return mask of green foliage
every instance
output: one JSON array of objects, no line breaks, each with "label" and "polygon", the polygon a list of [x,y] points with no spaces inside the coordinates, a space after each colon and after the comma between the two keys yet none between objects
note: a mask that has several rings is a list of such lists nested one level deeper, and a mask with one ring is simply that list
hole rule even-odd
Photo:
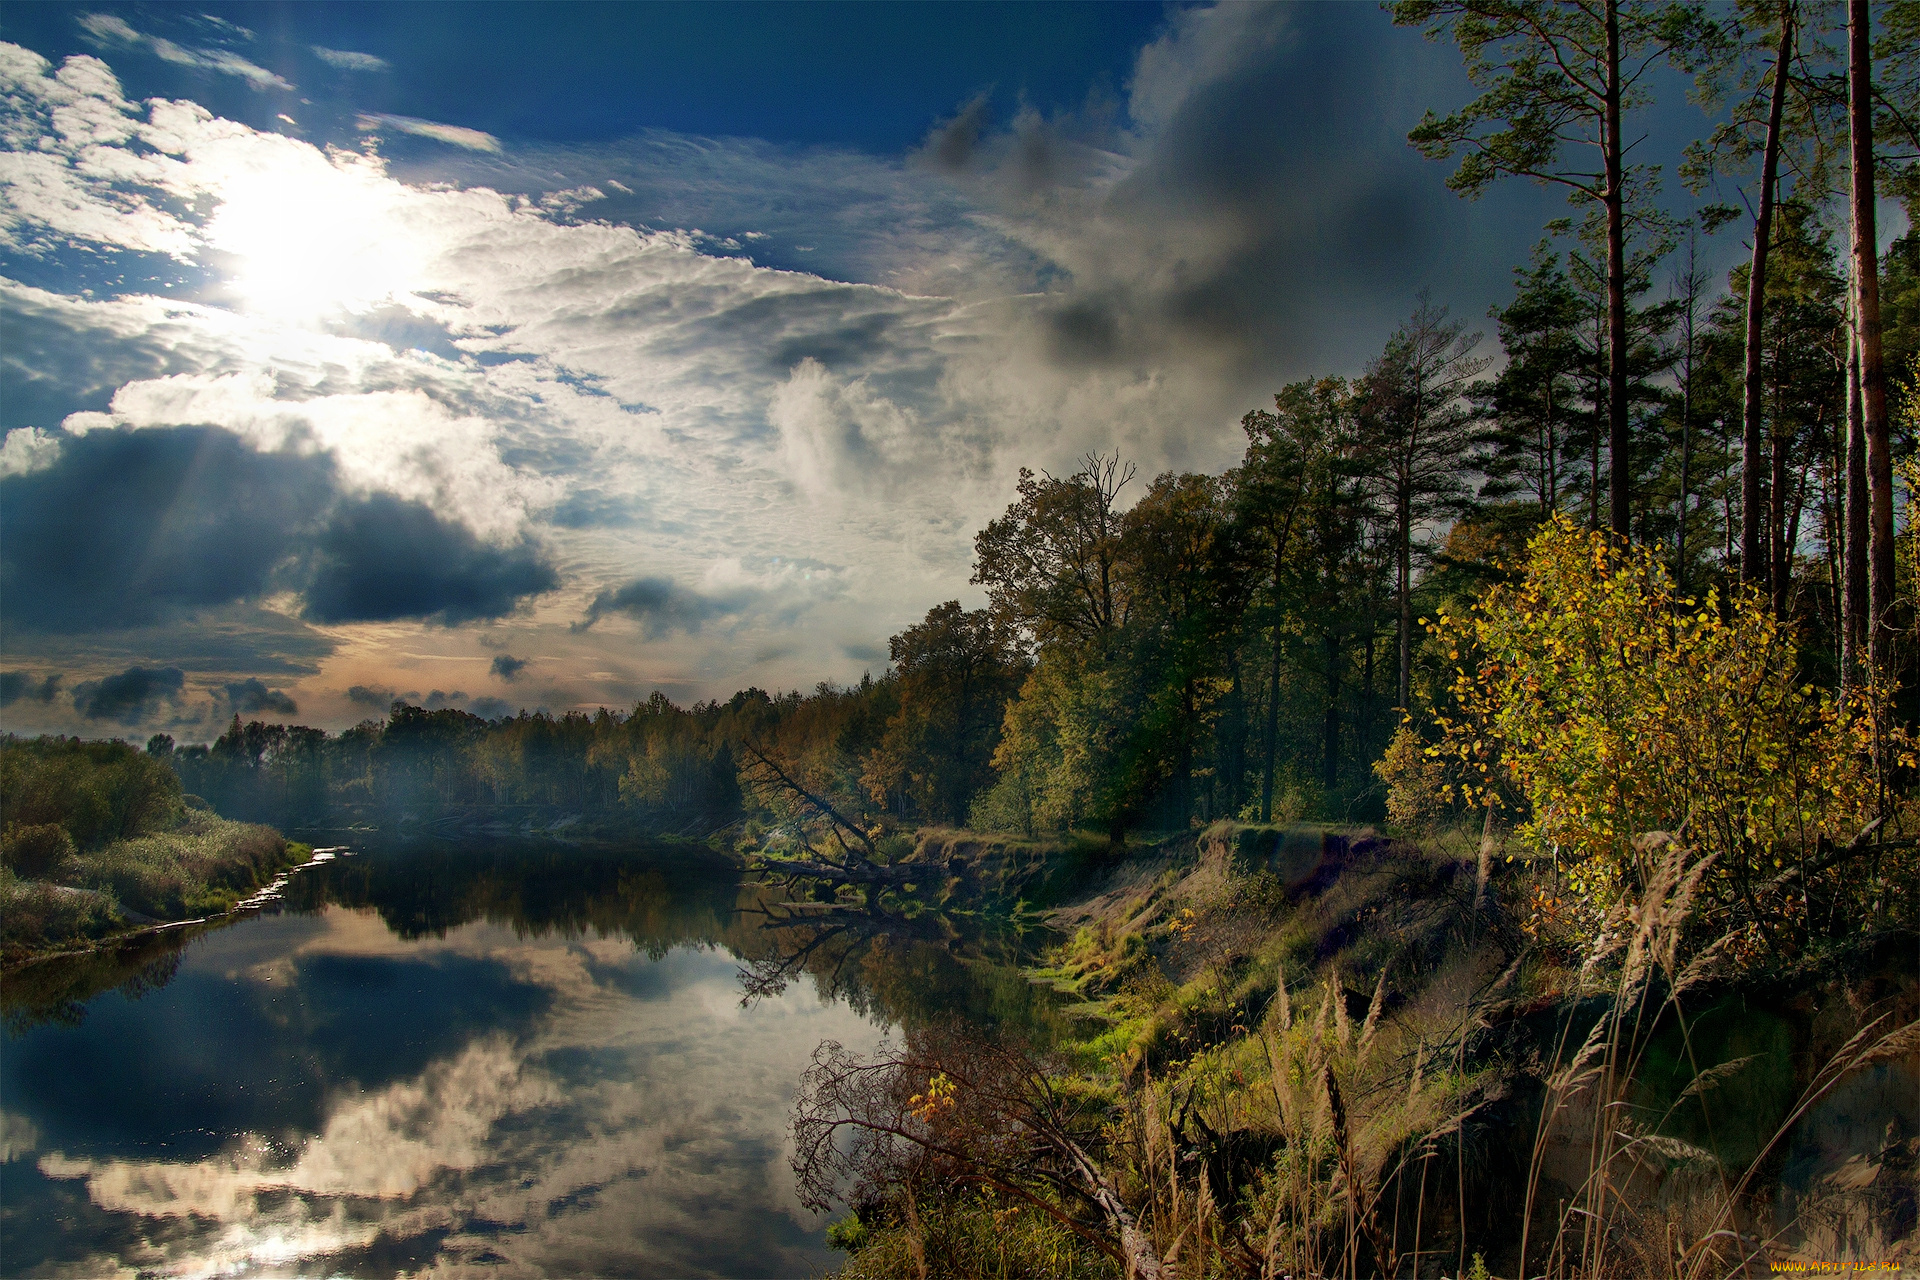
[{"label": "green foliage", "polygon": [[829,1243],[854,1255],[837,1275],[843,1280],[918,1280],[923,1276],[968,1277],[983,1280],[1118,1280],[1120,1270],[1108,1257],[1034,1207],[986,1193],[957,1191],[939,1197],[929,1196],[911,1222],[899,1221],[872,1230],[851,1216],[829,1227]]},{"label": "green foliage", "polygon": [[1444,117],[1429,111],[1408,138],[1431,159],[1460,158],[1448,186],[1474,197],[1503,177],[1519,176],[1564,187],[1575,201],[1599,201],[1603,196],[1606,176],[1567,157],[1568,148],[1596,144],[1607,107],[1605,85],[1617,80],[1622,86],[1620,106],[1628,111],[1650,100],[1639,71],[1663,53],[1684,64],[1721,40],[1698,6],[1661,1],[1631,0],[1604,8],[1618,16],[1620,72],[1608,74],[1609,44],[1600,7],[1558,4],[1548,0],[1399,0],[1391,6],[1395,24],[1425,28],[1430,38],[1449,37],[1460,48],[1469,78],[1482,94]]},{"label": "green foliage", "polygon": [[869,1229],[857,1214],[850,1213],[828,1225],[826,1236],[827,1243],[832,1248],[852,1254],[857,1253],[869,1243],[871,1236]]},{"label": "green foliage", "polygon": [[140,752],[128,744],[49,737],[26,741],[10,737],[0,741],[0,864],[0,944],[8,958],[97,939],[125,926],[129,915],[170,921],[224,910],[288,862],[290,846],[271,828],[232,822],[185,802],[165,751]]},{"label": "green foliage", "polygon": [[880,740],[864,760],[862,780],[875,801],[896,813],[947,824],[966,821],[972,799],[994,781],[991,760],[998,745],[1005,703],[1020,683],[1028,664],[1006,628],[985,611],[965,611],[952,600],[930,610],[923,622],[890,639],[890,648],[898,705],[887,719]]},{"label": "green foliage", "polygon": [[1102,827],[1124,824],[1130,799],[1124,768],[1130,736],[1139,708],[1129,696],[1120,664],[1097,651],[1056,646],[1043,650],[1039,662],[1007,710],[1002,740],[993,758],[994,766],[1028,798],[1032,827],[1042,831],[1063,832],[1082,825]]},{"label": "green foliage", "polygon": [[247,892],[268,880],[288,859],[288,843],[272,828],[228,821],[209,814],[192,814],[175,830],[115,842],[81,859],[79,867],[70,873],[72,883],[110,895],[122,908],[161,920],[174,920],[224,911]]},{"label": "green foliage", "polygon": [[1395,733],[1382,757],[1375,765],[1375,771],[1388,788],[1386,804],[1388,819],[1398,827],[1417,833],[1426,831],[1450,809],[1446,767],[1416,730],[1409,725],[1402,725]]},{"label": "green foliage", "polygon": [[0,868],[0,954],[10,961],[36,952],[74,946],[103,937],[123,926],[115,902],[106,894],[51,883],[18,879],[10,869]]},{"label": "green foliage", "polygon": [[180,781],[162,761],[117,741],[90,742],[56,737],[23,741],[10,735],[0,741],[0,829],[58,825],[77,847],[87,850],[113,840],[167,828],[180,810]]},{"label": "green foliage", "polygon": [[206,812],[188,812],[174,829],[149,833],[80,851],[64,843],[58,856],[31,867],[16,855],[22,832],[55,832],[64,841],[64,829],[56,825],[11,829],[8,863],[0,872],[0,949],[10,961],[43,950],[71,947],[101,938],[141,920],[180,920],[224,911],[283,867],[307,855],[306,846],[290,845],[270,828],[228,821]]},{"label": "green foliage", "polygon": [[41,878],[63,860],[76,852],[76,845],[64,827],[54,822],[34,825],[11,825],[0,834],[0,863],[24,878]]}]

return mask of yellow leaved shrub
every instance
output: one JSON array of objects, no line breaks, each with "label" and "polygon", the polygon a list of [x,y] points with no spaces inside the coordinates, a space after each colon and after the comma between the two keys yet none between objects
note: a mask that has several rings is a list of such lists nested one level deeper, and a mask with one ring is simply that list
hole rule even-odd
[{"label": "yellow leaved shrub", "polygon": [[[1890,719],[1887,688],[1872,684],[1838,693],[1804,681],[1793,631],[1775,619],[1759,592],[1681,598],[1664,566],[1645,549],[1625,550],[1559,516],[1534,537],[1518,579],[1491,589],[1466,616],[1440,615],[1428,627],[1453,665],[1447,705],[1434,710],[1439,740],[1422,749],[1446,773],[1441,795],[1456,806],[1498,810],[1524,848],[1552,859],[1596,926],[1613,902],[1644,887],[1658,849],[1647,834],[1666,831],[1710,862],[1701,907],[1771,943],[1791,934],[1817,883],[1831,912],[1835,892],[1867,912],[1885,907],[1888,877],[1911,875],[1877,856],[1867,866],[1835,856],[1896,813],[1888,774],[1914,767],[1912,743]],[[1397,774],[1432,785],[1403,759]]]}]

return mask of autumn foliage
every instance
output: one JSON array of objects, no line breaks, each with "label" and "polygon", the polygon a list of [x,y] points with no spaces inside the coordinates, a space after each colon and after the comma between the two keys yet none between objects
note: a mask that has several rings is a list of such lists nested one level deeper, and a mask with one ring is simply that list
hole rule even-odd
[{"label": "autumn foliage", "polygon": [[1895,820],[1888,774],[1913,767],[1912,743],[1889,720],[1886,690],[1872,683],[1835,693],[1804,681],[1796,639],[1757,592],[1682,598],[1664,566],[1647,550],[1626,551],[1558,516],[1534,537],[1517,578],[1493,588],[1465,615],[1440,614],[1427,625],[1450,666],[1450,680],[1434,711],[1435,740],[1418,749],[1409,728],[1382,763],[1395,813],[1406,818],[1449,805],[1511,825],[1521,845],[1554,862],[1595,922],[1614,901],[1642,890],[1651,871],[1651,832],[1669,832],[1712,863],[1705,888],[1717,913],[1763,932],[1808,912],[1816,889],[1835,913],[1846,898],[1853,919],[1885,909],[1896,869],[1876,855],[1867,876],[1841,871]]}]

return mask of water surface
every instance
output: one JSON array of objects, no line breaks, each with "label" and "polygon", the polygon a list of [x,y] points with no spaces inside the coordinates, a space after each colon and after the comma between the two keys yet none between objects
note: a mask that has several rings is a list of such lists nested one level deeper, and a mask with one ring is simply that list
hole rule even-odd
[{"label": "water surface", "polygon": [[788,1164],[787,1113],[798,1077],[823,1039],[867,1050],[900,1021],[955,1012],[991,1019],[1034,999],[1013,970],[971,957],[944,921],[921,921],[902,937],[846,924],[778,928],[786,909],[727,872],[688,870],[684,853],[596,854],[550,847],[531,850],[431,849],[364,854],[297,876],[285,906],[216,929],[9,975],[0,1080],[0,1252],[8,1275],[462,1273],[601,1276],[797,1276],[832,1268],[821,1220],[798,1205]]}]

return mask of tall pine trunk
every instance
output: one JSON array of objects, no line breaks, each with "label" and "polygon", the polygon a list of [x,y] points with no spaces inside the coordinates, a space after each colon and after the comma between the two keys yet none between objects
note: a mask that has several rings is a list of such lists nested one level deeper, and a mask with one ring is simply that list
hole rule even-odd
[{"label": "tall pine trunk", "polygon": [[1868,542],[1869,530],[1866,442],[1859,375],[1860,370],[1857,335],[1850,335],[1847,365],[1848,412],[1845,455],[1844,538],[1845,561],[1842,638],[1843,648],[1842,679],[1850,684],[1857,679],[1864,656],[1869,600]]},{"label": "tall pine trunk", "polygon": [[[1283,639],[1277,600],[1273,627],[1267,702],[1263,731],[1263,769],[1260,800],[1260,820],[1263,824],[1271,821],[1272,798],[1277,762],[1277,723]],[[1276,569],[1275,588],[1277,598],[1278,586],[1278,573]]]},{"label": "tall pine trunk", "polygon": [[1792,5],[1786,2],[1781,9],[1781,37],[1774,68],[1746,306],[1745,359],[1742,434],[1742,512],[1741,567],[1743,580],[1766,588],[1770,579],[1771,562],[1763,532],[1767,507],[1762,478],[1768,466],[1763,435],[1763,327],[1768,257],[1778,175],[1781,130],[1792,45]]},{"label": "tall pine trunk", "polygon": [[1686,313],[1684,319],[1685,345],[1684,351],[1681,413],[1682,441],[1680,472],[1680,494],[1676,536],[1675,569],[1676,580],[1683,594],[1688,586],[1688,546],[1687,541],[1692,478],[1693,442],[1691,427],[1691,396],[1695,343],[1695,305],[1697,276],[1693,274],[1693,255],[1690,241],[1688,265],[1689,276]]},{"label": "tall pine trunk", "polygon": [[1397,575],[1398,617],[1398,707],[1404,714],[1410,707],[1411,643],[1412,619],[1410,595],[1411,561],[1411,515],[1412,495],[1403,491],[1400,497],[1398,517]]},{"label": "tall pine trunk", "polygon": [[[1791,567],[1794,548],[1790,526],[1795,508],[1788,485],[1790,434],[1780,429],[1781,424],[1776,422],[1773,435],[1769,490],[1770,504],[1769,536],[1771,559],[1768,582],[1775,616],[1784,619],[1787,615],[1792,582]],[[1780,393],[1776,388],[1776,405]]]},{"label": "tall pine trunk", "polygon": [[1871,86],[1870,12],[1868,0],[1849,0],[1849,90],[1853,269],[1868,492],[1868,654],[1876,668],[1884,667],[1889,653],[1895,588],[1895,568],[1891,465],[1878,286]]},{"label": "tall pine trunk", "polygon": [[1625,543],[1631,532],[1629,483],[1631,472],[1628,401],[1628,338],[1626,300],[1624,229],[1624,150],[1621,140],[1622,75],[1619,0],[1606,0],[1607,59],[1605,97],[1605,206],[1607,225],[1607,263],[1610,502],[1610,528],[1615,537]]}]

